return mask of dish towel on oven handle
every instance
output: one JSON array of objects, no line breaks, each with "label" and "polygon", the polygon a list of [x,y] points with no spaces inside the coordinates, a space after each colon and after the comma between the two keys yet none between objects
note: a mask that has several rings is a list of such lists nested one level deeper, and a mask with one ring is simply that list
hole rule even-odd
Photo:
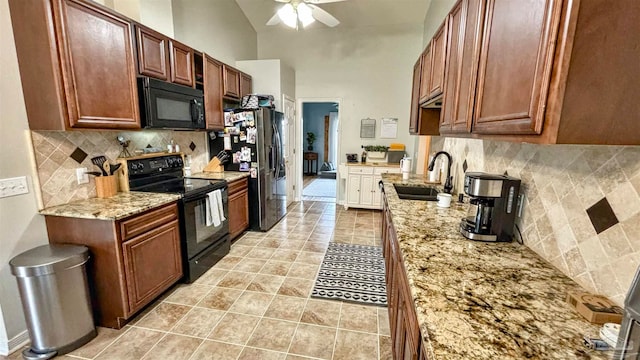
[{"label": "dish towel on oven handle", "polygon": [[221,197],[220,190],[215,190],[207,194],[206,209],[206,226],[210,226],[212,225],[216,227],[221,225],[221,215],[220,208],[221,208],[218,204],[219,200],[221,204]]}]

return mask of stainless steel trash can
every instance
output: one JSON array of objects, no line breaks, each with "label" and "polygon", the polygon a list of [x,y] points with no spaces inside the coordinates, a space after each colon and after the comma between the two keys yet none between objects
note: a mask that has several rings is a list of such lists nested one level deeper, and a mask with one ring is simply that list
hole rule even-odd
[{"label": "stainless steel trash can", "polygon": [[89,259],[88,247],[72,245],[43,245],[24,252],[10,260],[11,272],[16,276],[32,347],[22,352],[25,359],[45,359],[67,353],[85,344],[97,335],[93,318],[85,265]]}]

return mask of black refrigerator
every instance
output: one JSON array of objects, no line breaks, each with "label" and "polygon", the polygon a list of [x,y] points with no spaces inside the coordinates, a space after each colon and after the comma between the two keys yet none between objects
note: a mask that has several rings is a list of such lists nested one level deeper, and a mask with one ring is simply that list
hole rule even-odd
[{"label": "black refrigerator", "polygon": [[249,211],[250,229],[258,231],[267,231],[281,219],[286,213],[286,194],[287,190],[283,146],[283,113],[267,108],[261,108],[257,110],[238,111],[225,113],[225,132],[215,132],[215,138],[210,133],[209,140],[210,159],[225,150],[230,160],[224,166],[226,171],[241,171],[250,173],[248,186],[249,198]]}]

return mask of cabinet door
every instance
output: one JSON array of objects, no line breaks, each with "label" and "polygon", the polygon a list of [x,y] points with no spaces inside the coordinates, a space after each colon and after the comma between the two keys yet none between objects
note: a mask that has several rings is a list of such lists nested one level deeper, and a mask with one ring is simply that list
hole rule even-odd
[{"label": "cabinet door", "polygon": [[383,195],[382,191],[379,186],[379,181],[381,181],[381,177],[376,175],[373,179],[373,205],[375,205],[377,209],[382,209],[383,207],[383,201],[382,199]]},{"label": "cabinet door", "polygon": [[158,295],[182,277],[182,264],[180,248],[179,222],[176,220],[127,241],[122,244],[125,274],[129,298],[129,313],[133,313],[151,301]]},{"label": "cabinet door", "polygon": [[140,121],[136,77],[137,72],[133,44],[133,29],[131,23],[88,2],[73,0],[59,0],[53,2],[56,19],[57,37],[61,57],[62,73],[70,128],[140,128]]},{"label": "cabinet door", "polygon": [[441,26],[432,39],[431,48],[432,54],[431,73],[429,83],[428,97],[431,98],[435,97],[443,93],[443,88],[445,71],[446,59],[447,37],[447,21],[445,21]]},{"label": "cabinet door", "polygon": [[252,93],[252,77],[249,75],[244,73],[240,73],[240,97],[247,95]]},{"label": "cabinet door", "polygon": [[430,78],[431,74],[432,62],[431,45],[428,45],[422,55],[422,65],[419,96],[419,103],[422,104],[428,100],[429,96],[429,90]]},{"label": "cabinet door", "polygon": [[409,133],[412,134],[416,134],[418,131],[418,121],[420,106],[420,85],[422,65],[422,56],[420,56],[416,62],[413,69],[413,74],[412,93],[410,114]]},{"label": "cabinet door", "polygon": [[240,84],[240,72],[228,66],[224,65],[223,68],[223,84],[224,84],[223,88],[223,92],[224,96],[227,96],[235,98],[239,98],[240,90],[239,88]]},{"label": "cabinet door", "polygon": [[229,232],[232,239],[239,235],[241,233],[249,226],[248,192],[247,188],[229,196],[228,206],[229,216]]},{"label": "cabinet door", "polygon": [[168,38],[148,28],[136,25],[136,34],[138,54],[138,70],[140,74],[156,78],[167,81],[169,77],[168,74]]},{"label": "cabinet door", "polygon": [[360,204],[365,205],[369,205],[369,206],[374,204],[374,177],[371,175],[361,175],[360,196]]},{"label": "cabinet door", "polygon": [[355,175],[349,174],[348,178],[347,193],[347,203],[356,205],[360,204],[360,189],[361,175]]},{"label": "cabinet door", "polygon": [[174,40],[170,40],[169,44],[171,75],[171,82],[191,87],[194,85],[193,50],[191,48]]},{"label": "cabinet door", "polygon": [[549,88],[555,45],[561,12],[562,1],[558,0],[489,0],[487,6],[478,77],[477,95],[473,127],[473,133],[498,134],[538,134],[542,131],[547,95]]},{"label": "cabinet door", "polygon": [[222,90],[223,86],[222,81],[222,71],[223,65],[218,61],[205,54],[204,59],[203,83],[205,108],[205,117],[207,125],[207,129],[212,130],[224,130],[224,118],[222,100]]}]

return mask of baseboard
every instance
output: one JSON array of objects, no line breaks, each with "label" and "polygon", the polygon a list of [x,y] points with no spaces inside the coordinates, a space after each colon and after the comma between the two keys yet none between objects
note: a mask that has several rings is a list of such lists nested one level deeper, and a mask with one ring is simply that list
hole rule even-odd
[{"label": "baseboard", "polygon": [[0,354],[4,354],[8,355],[20,349],[24,346],[29,342],[29,335],[27,329],[17,335],[11,339],[6,343],[0,343]]}]

